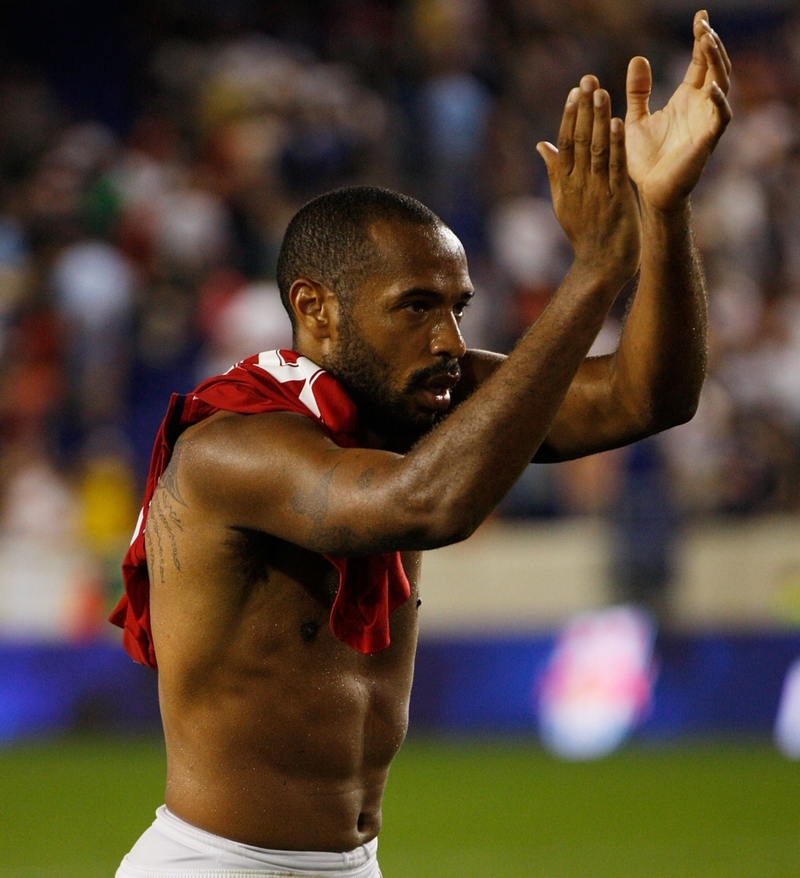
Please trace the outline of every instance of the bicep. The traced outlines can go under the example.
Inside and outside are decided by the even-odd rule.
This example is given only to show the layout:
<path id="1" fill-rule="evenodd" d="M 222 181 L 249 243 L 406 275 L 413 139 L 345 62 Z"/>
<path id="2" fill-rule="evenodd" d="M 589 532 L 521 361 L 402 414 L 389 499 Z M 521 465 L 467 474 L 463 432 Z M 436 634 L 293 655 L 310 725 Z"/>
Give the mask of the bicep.
<path id="1" fill-rule="evenodd" d="M 214 515 L 223 517 L 228 526 L 259 530 L 319 553 L 335 555 L 364 554 L 398 548 L 414 548 L 414 516 L 403 490 L 402 456 L 378 450 L 339 447 L 307 416 L 284 413 L 225 417 L 194 429 L 185 438 L 181 478 L 192 498 Z"/>
<path id="2" fill-rule="evenodd" d="M 554 462 L 573 459 L 618 447 L 640 439 L 648 434 L 642 412 L 637 411 L 621 390 L 623 384 L 616 373 L 618 366 L 618 358 L 614 354 L 588 358 L 580 366 L 541 446 L 534 459 L 537 462 Z"/>
<path id="3" fill-rule="evenodd" d="M 453 393 L 453 405 L 457 405 L 466 399 L 483 383 L 487 380 L 506 359 L 505 355 L 477 349 L 469 349 L 459 362 L 461 373 L 461 378 Z"/>
<path id="4" fill-rule="evenodd" d="M 542 444 L 534 457 L 535 462 L 554 462 L 572 459 L 616 447 L 639 437 L 638 418 L 620 395 L 616 372 L 618 360 L 614 355 L 587 358 L 580 366 Z M 506 356 L 485 351 L 470 350 L 462 361 L 464 386 L 461 390 L 461 397 L 466 398 L 502 364 Z"/>

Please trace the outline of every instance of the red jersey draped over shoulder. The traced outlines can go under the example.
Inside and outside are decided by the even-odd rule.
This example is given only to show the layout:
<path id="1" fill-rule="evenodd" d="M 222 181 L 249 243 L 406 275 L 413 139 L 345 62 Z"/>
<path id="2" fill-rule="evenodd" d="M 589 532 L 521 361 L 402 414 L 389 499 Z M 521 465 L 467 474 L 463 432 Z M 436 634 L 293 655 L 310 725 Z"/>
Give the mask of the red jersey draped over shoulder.
<path id="1" fill-rule="evenodd" d="M 149 584 L 144 536 L 149 505 L 159 480 L 168 465 L 177 439 L 185 429 L 220 410 L 248 414 L 272 412 L 295 412 L 308 416 L 320 424 L 339 447 L 356 447 L 357 409 L 338 380 L 310 360 L 293 351 L 279 350 L 260 353 L 237 364 L 224 374 L 204 381 L 190 395 L 173 394 L 153 447 L 143 505 L 131 544 L 122 564 L 125 592 L 110 617 L 111 622 L 123 629 L 123 645 L 133 660 L 153 668 L 158 667 L 150 627 Z M 398 551 L 357 558 L 323 555 L 339 572 L 339 585 L 330 616 L 330 627 L 336 637 L 355 650 L 367 654 L 384 650 L 390 644 L 389 615 L 410 597 L 410 588 Z"/>

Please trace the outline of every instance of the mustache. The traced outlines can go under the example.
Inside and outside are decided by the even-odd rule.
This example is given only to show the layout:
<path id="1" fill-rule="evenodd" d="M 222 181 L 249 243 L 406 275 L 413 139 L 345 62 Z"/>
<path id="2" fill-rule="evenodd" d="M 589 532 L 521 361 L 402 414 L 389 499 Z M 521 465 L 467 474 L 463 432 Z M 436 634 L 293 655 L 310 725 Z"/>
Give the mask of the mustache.
<path id="1" fill-rule="evenodd" d="M 410 377 L 408 383 L 408 388 L 413 388 L 425 385 L 429 380 L 442 376 L 447 376 L 452 378 L 456 381 L 460 380 L 461 374 L 461 369 L 458 360 L 454 360 L 439 362 L 414 372 Z"/>

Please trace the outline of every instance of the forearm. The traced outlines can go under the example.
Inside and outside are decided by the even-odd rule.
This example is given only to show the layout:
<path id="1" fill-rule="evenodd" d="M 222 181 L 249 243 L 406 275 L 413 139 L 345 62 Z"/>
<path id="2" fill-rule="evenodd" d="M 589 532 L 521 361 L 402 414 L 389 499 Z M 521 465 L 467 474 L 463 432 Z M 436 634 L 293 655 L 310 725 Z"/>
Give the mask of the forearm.
<path id="1" fill-rule="evenodd" d="M 525 468 L 549 432 L 552 423 L 575 376 L 604 321 L 624 278 L 603 279 L 574 266 L 544 313 L 503 362 L 488 362 L 480 387 L 405 457 L 404 466 L 408 479 L 396 484 L 399 497 L 413 498 L 415 513 L 430 521 L 430 534 L 445 543 L 469 533 L 490 513 Z"/>
<path id="2" fill-rule="evenodd" d="M 259 530 L 324 555 L 362 555 L 393 550 L 423 550 L 463 540 L 489 515 L 527 465 L 547 433 L 570 385 L 625 278 L 622 274 L 573 268 L 543 314 L 514 349 L 469 397 L 404 455 L 369 447 L 338 447 L 312 420 L 300 414 L 280 412 L 257 415 L 215 415 L 190 428 L 178 442 L 182 450 L 169 464 L 181 478 L 181 494 L 188 506 L 196 503 L 208 511 L 209 526 Z"/>
<path id="3" fill-rule="evenodd" d="M 641 223 L 626 164 L 625 131 L 620 120 L 611 118 L 609 97 L 592 76 L 585 76 L 567 100 L 556 147 L 542 142 L 537 146 L 547 166 L 555 212 L 572 245 L 576 260 L 549 305 L 507 359 L 467 358 L 465 369 L 480 386 L 403 456 L 375 448 L 339 448 L 319 435 L 318 428 L 275 414 L 270 424 L 270 455 L 258 454 L 261 422 L 234 425 L 230 430 L 247 432 L 253 452 L 237 465 L 236 490 L 228 489 L 239 526 L 253 527 L 323 554 L 366 554 L 393 549 L 426 549 L 464 539 L 492 512 L 540 447 L 550 430 L 622 285 L 634 275 L 640 263 Z M 422 323 L 424 347 L 419 347 L 420 365 L 441 353 L 464 352 L 459 338 L 443 336 L 439 322 Z M 309 347 L 333 349 L 335 338 L 331 323 L 307 316 Z M 208 498 L 216 496 L 214 466 L 208 466 L 204 480 Z M 401 276 L 418 277 L 417 263 L 429 265 L 417 252 Z M 449 261 L 441 281 L 432 271 L 434 289 L 450 290 Z M 389 444 L 391 437 L 382 435 L 378 426 L 374 445 Z M 443 337 L 452 347 L 442 348 Z M 429 277 L 427 266 L 420 277 Z"/>
<path id="4" fill-rule="evenodd" d="M 707 293 L 702 263 L 692 234 L 690 205 L 687 200 L 678 211 L 669 212 L 659 211 L 642 202 L 643 235 L 642 262 L 638 288 L 626 319 L 615 363 L 620 402 L 637 424 L 637 432 L 649 434 L 686 421 L 694 414 L 705 377 L 707 364 Z"/>

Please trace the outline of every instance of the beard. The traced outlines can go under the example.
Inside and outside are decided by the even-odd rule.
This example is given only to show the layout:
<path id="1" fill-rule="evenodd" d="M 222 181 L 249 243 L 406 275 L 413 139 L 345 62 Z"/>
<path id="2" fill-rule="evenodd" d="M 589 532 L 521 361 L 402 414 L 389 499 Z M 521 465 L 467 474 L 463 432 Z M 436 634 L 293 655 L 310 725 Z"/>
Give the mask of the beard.
<path id="1" fill-rule="evenodd" d="M 457 360 L 449 357 L 412 373 L 403 386 L 399 387 L 393 382 L 390 366 L 358 332 L 352 319 L 346 317 L 340 322 L 337 346 L 322 366 L 341 382 L 358 409 L 358 421 L 361 428 L 372 431 L 387 440 L 387 448 L 397 451 L 406 451 L 446 416 L 447 412 L 433 412 L 422 410 L 414 400 L 414 394 L 430 380 L 443 374 L 460 376 L 460 368 Z"/>

